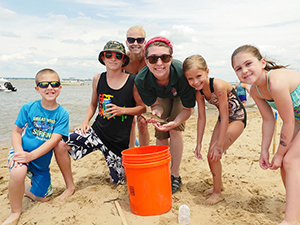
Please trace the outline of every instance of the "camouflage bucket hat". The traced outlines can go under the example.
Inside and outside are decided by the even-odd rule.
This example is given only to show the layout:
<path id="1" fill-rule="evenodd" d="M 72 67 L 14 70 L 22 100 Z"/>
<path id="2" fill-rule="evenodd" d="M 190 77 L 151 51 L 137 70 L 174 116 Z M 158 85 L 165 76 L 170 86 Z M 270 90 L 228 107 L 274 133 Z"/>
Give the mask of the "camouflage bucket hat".
<path id="1" fill-rule="evenodd" d="M 103 49 L 104 50 L 100 52 L 98 59 L 99 60 L 101 64 L 105 65 L 105 64 L 102 59 L 104 52 L 108 52 L 108 51 L 112 52 L 116 52 L 120 53 L 124 55 L 125 61 L 123 63 L 122 67 L 123 67 L 127 66 L 130 60 L 128 56 L 126 55 L 125 48 L 123 44 L 117 41 L 110 41 L 108 42 L 107 42 Z"/>

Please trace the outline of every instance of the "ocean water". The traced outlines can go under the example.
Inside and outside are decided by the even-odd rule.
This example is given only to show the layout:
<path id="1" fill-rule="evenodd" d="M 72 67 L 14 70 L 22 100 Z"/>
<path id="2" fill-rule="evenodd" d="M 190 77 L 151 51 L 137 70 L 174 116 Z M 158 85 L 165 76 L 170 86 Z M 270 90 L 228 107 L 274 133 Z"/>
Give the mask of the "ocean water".
<path id="1" fill-rule="evenodd" d="M 11 133 L 16 119 L 18 114 L 21 107 L 24 103 L 36 100 L 41 99 L 41 97 L 34 89 L 35 85 L 35 81 L 30 79 L 9 79 L 10 82 L 17 88 L 17 92 L 10 92 L 8 93 L 0 92 L 0 148 L 9 147 L 11 142 Z M 57 102 L 63 106 L 70 114 L 70 130 L 77 126 L 81 124 L 85 116 L 87 108 L 90 102 L 92 90 L 92 81 L 86 81 L 85 85 L 77 86 L 63 86 L 60 94 L 58 98 L 57 97 Z"/>
<path id="2" fill-rule="evenodd" d="M 11 133 L 16 119 L 20 109 L 23 104 L 27 102 L 37 100 L 42 98 L 34 89 L 35 85 L 35 81 L 31 79 L 9 79 L 10 82 L 17 88 L 17 92 L 12 92 L 8 93 L 0 92 L 0 149 L 4 147 L 9 147 L 11 144 Z M 57 102 L 63 106 L 69 113 L 70 117 L 70 130 L 72 130 L 77 126 L 81 124 L 85 116 L 87 108 L 90 102 L 92 90 L 92 81 L 86 81 L 85 85 L 79 86 L 63 86 L 62 90 L 58 98 L 57 97 Z M 207 115 L 212 115 L 216 113 L 216 108 L 210 104 L 206 104 L 206 111 Z M 246 106 L 248 111 L 252 109 L 257 109 L 253 107 L 255 104 L 252 98 L 248 94 L 247 98 L 248 100 Z M 192 116 L 197 117 L 197 105 Z M 91 118 L 91 122 L 93 122 L 95 118 Z"/>

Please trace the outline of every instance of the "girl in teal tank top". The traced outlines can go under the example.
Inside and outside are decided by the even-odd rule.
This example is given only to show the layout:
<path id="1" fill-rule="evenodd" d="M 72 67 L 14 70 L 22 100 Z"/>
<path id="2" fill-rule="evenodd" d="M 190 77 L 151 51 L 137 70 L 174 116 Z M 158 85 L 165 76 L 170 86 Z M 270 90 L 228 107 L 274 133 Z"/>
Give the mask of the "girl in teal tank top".
<path id="1" fill-rule="evenodd" d="M 252 85 L 250 91 L 252 97 L 256 103 L 263 119 L 261 153 L 259 161 L 261 168 L 275 170 L 279 168 L 282 170 L 281 175 L 286 188 L 286 195 L 285 216 L 280 225 L 287 224 L 299 224 L 300 216 L 300 201 L 298 199 L 300 191 L 300 152 L 299 148 L 300 138 L 300 72 L 289 69 L 285 66 L 279 65 L 271 61 L 268 61 L 262 57 L 259 51 L 256 47 L 249 45 L 245 45 L 236 49 L 232 55 L 231 59 L 233 68 L 240 81 Z M 272 108 L 277 110 L 283 122 L 280 135 L 280 140 L 277 151 L 270 163 L 269 158 L 269 150 L 275 126 L 274 114 Z"/>

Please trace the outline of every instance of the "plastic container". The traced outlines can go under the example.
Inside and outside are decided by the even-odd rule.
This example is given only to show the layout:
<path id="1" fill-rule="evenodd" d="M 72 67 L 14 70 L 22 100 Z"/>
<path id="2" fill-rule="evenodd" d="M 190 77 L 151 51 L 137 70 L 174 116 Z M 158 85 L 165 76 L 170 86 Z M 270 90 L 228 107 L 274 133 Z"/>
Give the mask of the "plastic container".
<path id="1" fill-rule="evenodd" d="M 162 155 L 158 155 L 149 157 L 131 157 L 127 155 L 123 155 L 122 157 L 122 161 L 128 163 L 138 164 L 143 163 L 150 163 L 160 161 L 168 158 L 171 157 L 170 151 Z"/>
<path id="2" fill-rule="evenodd" d="M 157 162 L 158 161 L 163 160 L 171 156 L 169 150 L 169 146 L 155 145 L 151 146 L 146 146 L 131 148 L 123 151 L 122 154 L 122 160 L 123 162 L 136 164 L 145 163 Z"/>
<path id="3" fill-rule="evenodd" d="M 184 204 L 180 206 L 179 209 L 178 218 L 178 222 L 179 224 L 183 224 L 185 225 L 190 224 L 190 210 L 188 206 Z"/>
<path id="4" fill-rule="evenodd" d="M 124 156 L 124 157 L 128 156 L 131 158 L 135 158 L 139 159 L 140 158 L 149 158 L 163 155 L 169 153 L 169 146 L 157 145 L 152 145 L 148 146 L 136 147 L 125 150 L 122 152 L 122 156 Z"/>
<path id="5" fill-rule="evenodd" d="M 171 158 L 168 146 L 144 146 L 126 150 L 122 152 L 122 158 L 126 176 L 127 178 L 127 184 L 130 206 L 132 213 L 142 216 L 150 216 L 159 215 L 168 212 L 172 207 L 172 199 L 170 165 Z M 133 153 L 131 158 L 131 153 Z"/>

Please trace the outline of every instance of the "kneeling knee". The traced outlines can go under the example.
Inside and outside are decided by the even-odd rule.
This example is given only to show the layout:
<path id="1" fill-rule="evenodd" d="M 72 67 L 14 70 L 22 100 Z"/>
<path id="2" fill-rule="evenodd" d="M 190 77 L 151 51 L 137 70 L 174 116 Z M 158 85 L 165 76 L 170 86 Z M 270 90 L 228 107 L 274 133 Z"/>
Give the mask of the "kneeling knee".
<path id="1" fill-rule="evenodd" d="M 17 182 L 17 183 L 24 182 L 26 177 L 27 170 L 27 166 L 25 165 L 20 166 L 20 165 L 17 167 L 13 167 L 10 172 L 10 181 Z"/>
<path id="2" fill-rule="evenodd" d="M 285 170 L 289 170 L 294 169 L 297 167 L 299 170 L 300 168 L 300 162 L 299 158 L 291 156 L 287 154 L 287 155 L 284 156 L 283 160 L 283 164 L 282 164 Z"/>

